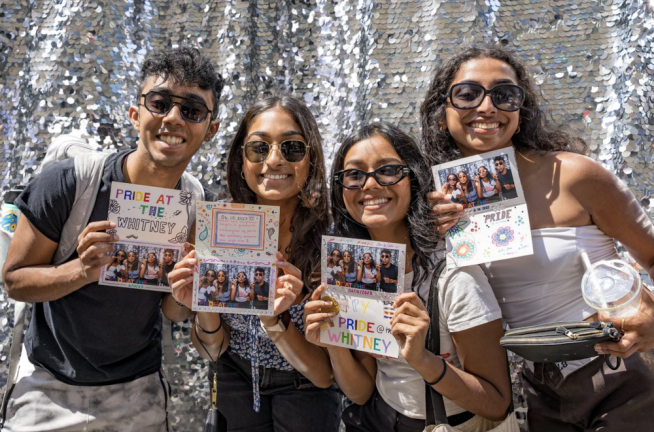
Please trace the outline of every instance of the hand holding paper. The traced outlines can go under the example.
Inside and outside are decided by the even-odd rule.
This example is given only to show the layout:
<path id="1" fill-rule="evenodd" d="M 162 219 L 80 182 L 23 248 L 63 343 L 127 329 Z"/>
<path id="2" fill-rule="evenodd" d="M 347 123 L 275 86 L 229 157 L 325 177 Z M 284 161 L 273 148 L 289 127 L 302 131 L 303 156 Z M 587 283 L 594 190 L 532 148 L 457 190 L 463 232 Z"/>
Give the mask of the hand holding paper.
<path id="1" fill-rule="evenodd" d="M 332 306 L 332 302 L 326 302 L 320 299 L 325 289 L 325 287 L 322 283 L 313 293 L 309 302 L 305 306 L 303 316 L 303 320 L 305 324 L 305 336 L 306 340 L 314 344 L 325 348 L 327 345 L 320 342 L 320 330 L 323 325 L 333 325 L 330 320 L 335 316 L 334 312 L 322 312 L 322 308 L 328 308 Z"/>
<path id="2" fill-rule="evenodd" d="M 286 311 L 295 301 L 297 297 L 302 291 L 303 286 L 302 277 L 302 272 L 296 267 L 286 261 L 282 253 L 278 251 L 276 255 L 278 268 L 283 270 L 284 274 L 276 279 L 276 286 L 274 306 L 274 315 L 277 316 Z"/>
<path id="3" fill-rule="evenodd" d="M 113 251 L 113 246 L 111 243 L 118 241 L 118 236 L 107 233 L 98 231 L 112 229 L 116 227 L 115 223 L 108 221 L 97 221 L 89 224 L 79 236 L 77 250 L 81 264 L 82 278 L 90 282 L 98 281 L 100 277 L 101 269 L 112 262 L 115 257 L 107 254 Z"/>
<path id="4" fill-rule="evenodd" d="M 392 335 L 398 340 L 400 347 L 400 352 L 409 364 L 420 359 L 425 349 L 425 340 L 430 323 L 429 314 L 415 292 L 402 294 L 398 297 L 394 305 L 396 309 L 393 319 L 391 321 Z"/>
<path id="5" fill-rule="evenodd" d="M 186 257 L 178 262 L 175 266 L 173 271 L 168 274 L 168 278 L 172 292 L 173 298 L 178 302 L 184 304 L 187 308 L 191 309 L 193 297 L 193 270 L 197 262 L 194 249 L 188 253 Z"/>

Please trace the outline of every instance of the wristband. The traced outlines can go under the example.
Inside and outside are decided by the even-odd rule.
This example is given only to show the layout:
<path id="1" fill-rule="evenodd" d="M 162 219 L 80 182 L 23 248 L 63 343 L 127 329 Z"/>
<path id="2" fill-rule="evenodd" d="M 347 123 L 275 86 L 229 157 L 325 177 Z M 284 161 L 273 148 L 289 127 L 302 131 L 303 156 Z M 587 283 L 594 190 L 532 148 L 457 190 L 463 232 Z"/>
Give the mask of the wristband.
<path id="1" fill-rule="evenodd" d="M 443 378 L 444 377 L 447 370 L 447 364 L 445 360 L 445 359 L 440 356 L 437 356 L 442 360 L 443 364 L 443 370 L 439 377 L 434 381 L 432 382 L 427 381 L 426 379 L 424 380 L 429 386 L 433 386 L 439 383 Z"/>
<path id="2" fill-rule="evenodd" d="M 199 323 L 198 319 L 198 315 L 196 313 L 195 318 L 195 325 L 197 329 L 206 334 L 214 334 L 218 332 L 221 329 L 223 321 L 220 318 L 220 323 L 216 329 L 212 331 L 208 331 L 202 328 Z"/>

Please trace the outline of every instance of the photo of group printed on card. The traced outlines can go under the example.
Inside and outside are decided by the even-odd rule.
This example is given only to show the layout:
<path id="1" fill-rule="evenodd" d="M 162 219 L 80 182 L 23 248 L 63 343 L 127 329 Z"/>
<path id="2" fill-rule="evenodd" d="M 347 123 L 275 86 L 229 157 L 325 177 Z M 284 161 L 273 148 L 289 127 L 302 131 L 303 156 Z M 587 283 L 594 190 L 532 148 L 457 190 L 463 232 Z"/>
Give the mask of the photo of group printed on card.
<path id="1" fill-rule="evenodd" d="M 397 358 L 399 353 L 399 347 L 391 332 L 390 322 L 394 312 L 392 306 L 397 296 L 403 292 L 405 271 L 406 246 L 402 244 L 379 242 L 368 240 L 326 236 L 322 236 L 322 262 L 321 281 L 326 286 L 322 299 L 332 301 L 335 305 L 335 315 L 328 325 L 322 326 L 320 339 L 322 343 L 351 348 L 386 357 Z"/>
<path id="2" fill-rule="evenodd" d="M 432 167 L 437 190 L 442 192 L 451 202 L 462 204 L 466 213 L 446 234 L 447 260 L 449 265 L 458 267 L 484 263 L 533 254 L 529 217 L 513 147 L 502 149 L 465 158 Z"/>

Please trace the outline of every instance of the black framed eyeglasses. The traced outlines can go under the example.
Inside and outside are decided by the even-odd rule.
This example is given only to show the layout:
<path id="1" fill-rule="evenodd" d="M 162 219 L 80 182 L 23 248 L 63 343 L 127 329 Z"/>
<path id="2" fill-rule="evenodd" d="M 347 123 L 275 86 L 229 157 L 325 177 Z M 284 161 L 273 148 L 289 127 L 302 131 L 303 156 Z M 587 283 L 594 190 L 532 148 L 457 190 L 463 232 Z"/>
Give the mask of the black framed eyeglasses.
<path id="1" fill-rule="evenodd" d="M 370 175 L 374 178 L 380 186 L 391 186 L 396 184 L 406 177 L 410 175 L 411 171 L 407 165 L 383 165 L 373 171 L 368 172 L 358 169 L 348 169 L 339 171 L 334 174 L 334 181 L 347 189 L 362 189 Z"/>
<path id="2" fill-rule="evenodd" d="M 172 109 L 174 105 L 179 105 L 181 116 L 184 120 L 195 123 L 203 123 L 212 111 L 204 103 L 188 98 L 155 91 L 151 91 L 146 94 L 140 94 L 144 99 L 144 107 L 153 114 L 164 115 L 168 114 Z M 181 103 L 173 100 L 173 98 L 185 100 Z"/>
<path id="3" fill-rule="evenodd" d="M 471 109 L 479 107 L 482 103 L 486 95 L 490 94 L 492 103 L 497 109 L 507 112 L 513 112 L 519 110 L 524 102 L 525 96 L 524 90 L 520 86 L 512 84 L 500 84 L 488 90 L 481 85 L 476 83 L 459 83 L 452 86 L 446 95 L 453 107 L 460 109 Z"/>
<path id="4" fill-rule="evenodd" d="M 300 162 L 305 158 L 308 153 L 309 145 L 303 141 L 297 140 L 287 140 L 277 145 L 283 158 L 288 162 L 295 163 Z M 244 154 L 246 159 L 252 163 L 263 163 L 271 155 L 273 145 L 270 144 L 264 141 L 251 141 L 244 144 Z"/>

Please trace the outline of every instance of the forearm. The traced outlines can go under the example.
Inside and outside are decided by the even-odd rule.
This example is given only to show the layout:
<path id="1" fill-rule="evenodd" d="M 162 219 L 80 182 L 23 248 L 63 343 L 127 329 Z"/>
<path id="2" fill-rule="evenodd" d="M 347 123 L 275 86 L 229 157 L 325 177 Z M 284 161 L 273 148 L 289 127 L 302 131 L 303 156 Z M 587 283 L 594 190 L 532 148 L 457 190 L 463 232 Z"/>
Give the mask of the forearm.
<path id="1" fill-rule="evenodd" d="M 191 341 L 202 358 L 215 361 L 218 358 L 227 350 L 229 343 L 229 338 L 230 334 L 229 329 L 225 324 L 221 325 L 222 319 L 218 313 L 201 312 L 197 314 L 197 318 L 193 319 L 193 327 L 191 333 Z M 218 328 L 220 325 L 221 329 L 214 333 L 206 333 L 201 330 L 211 332 Z M 197 328 L 196 319 L 202 330 Z"/>
<path id="2" fill-rule="evenodd" d="M 375 385 L 374 380 L 360 362 L 356 360 L 348 348 L 338 347 L 329 345 L 327 349 L 333 370 L 334 378 L 345 395 L 353 402 L 359 405 L 365 404 L 373 393 Z"/>
<path id="3" fill-rule="evenodd" d="M 294 324 L 289 323 L 287 331 L 281 332 L 275 332 L 271 331 L 267 333 L 270 338 L 287 361 L 299 372 L 310 380 L 318 387 L 323 388 L 329 387 L 333 382 L 333 375 L 330 361 L 328 355 L 319 347 L 307 341 L 302 333 L 296 328 Z"/>
<path id="4" fill-rule="evenodd" d="M 19 268 L 5 268 L 5 288 L 9 296 L 14 300 L 26 302 L 44 302 L 57 300 L 69 294 L 92 282 L 84 277 L 81 263 L 78 258 L 57 266 L 47 265 L 38 265 Z"/>
<path id="5" fill-rule="evenodd" d="M 436 390 L 456 404 L 475 414 L 491 420 L 500 420 L 505 418 L 510 403 L 511 393 L 503 395 L 496 387 L 486 380 L 448 364 L 443 379 L 434 386 Z M 419 360 L 412 362 L 411 366 L 427 381 L 432 382 L 442 375 L 444 363 L 442 359 L 431 352 L 424 350 L 423 355 Z"/>
<path id="6" fill-rule="evenodd" d="M 162 302 L 162 312 L 170 321 L 175 322 L 180 322 L 190 318 L 193 314 L 191 310 L 184 306 L 180 306 L 175 300 L 171 294 L 167 294 L 164 298 Z"/>

